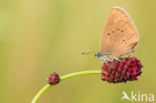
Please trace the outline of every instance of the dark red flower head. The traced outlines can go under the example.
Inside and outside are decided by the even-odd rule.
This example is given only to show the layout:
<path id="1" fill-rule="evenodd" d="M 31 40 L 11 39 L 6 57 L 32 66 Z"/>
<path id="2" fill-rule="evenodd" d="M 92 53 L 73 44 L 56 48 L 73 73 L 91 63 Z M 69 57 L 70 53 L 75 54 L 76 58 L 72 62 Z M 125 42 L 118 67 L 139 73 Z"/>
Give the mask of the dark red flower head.
<path id="1" fill-rule="evenodd" d="M 58 82 L 59 84 L 60 78 L 58 74 L 54 72 L 55 73 L 50 74 L 50 77 L 49 75 L 48 80 L 49 84 L 56 85 Z"/>
<path id="2" fill-rule="evenodd" d="M 141 68 L 143 67 L 141 63 L 137 58 L 133 57 L 128 57 L 126 58 L 120 58 L 119 60 L 115 60 L 111 62 L 106 62 L 103 64 L 102 71 L 102 77 L 101 75 L 102 80 L 106 81 L 110 83 L 117 83 L 129 81 L 138 80 L 138 76 L 141 75 L 142 71 L 141 73 Z"/>

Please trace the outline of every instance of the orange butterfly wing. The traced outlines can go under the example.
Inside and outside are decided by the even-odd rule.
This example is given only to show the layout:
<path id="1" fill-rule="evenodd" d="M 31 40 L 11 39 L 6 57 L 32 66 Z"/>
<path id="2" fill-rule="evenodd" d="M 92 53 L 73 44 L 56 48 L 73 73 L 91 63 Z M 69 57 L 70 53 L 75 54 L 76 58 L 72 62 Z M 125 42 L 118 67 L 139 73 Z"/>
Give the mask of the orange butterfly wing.
<path id="1" fill-rule="evenodd" d="M 135 47 L 139 40 L 139 35 L 137 30 L 132 20 L 126 12 L 121 8 L 116 7 L 114 8 L 113 8 L 108 18 L 105 26 L 104 31 L 102 38 L 102 40 L 100 46 L 100 52 L 104 54 L 110 54 L 114 57 L 118 58 L 127 54 L 133 51 L 134 47 Z"/>

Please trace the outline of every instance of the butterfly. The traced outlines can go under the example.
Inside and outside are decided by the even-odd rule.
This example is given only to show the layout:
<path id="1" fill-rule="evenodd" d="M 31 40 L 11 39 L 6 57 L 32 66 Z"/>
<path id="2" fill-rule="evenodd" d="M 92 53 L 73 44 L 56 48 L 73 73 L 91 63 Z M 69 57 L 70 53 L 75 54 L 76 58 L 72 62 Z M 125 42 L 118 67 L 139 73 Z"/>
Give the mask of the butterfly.
<path id="1" fill-rule="evenodd" d="M 132 53 L 130 52 L 134 52 L 134 49 L 137 44 L 139 40 L 139 34 L 134 23 L 126 11 L 122 8 L 118 7 L 113 7 L 111 11 L 106 22 L 106 24 L 104 28 L 104 33 L 103 31 L 102 39 L 100 45 L 100 52 L 99 52 L 94 55 L 102 61 L 112 61 L 116 59 L 117 60 L 122 57 L 126 55 Z"/>

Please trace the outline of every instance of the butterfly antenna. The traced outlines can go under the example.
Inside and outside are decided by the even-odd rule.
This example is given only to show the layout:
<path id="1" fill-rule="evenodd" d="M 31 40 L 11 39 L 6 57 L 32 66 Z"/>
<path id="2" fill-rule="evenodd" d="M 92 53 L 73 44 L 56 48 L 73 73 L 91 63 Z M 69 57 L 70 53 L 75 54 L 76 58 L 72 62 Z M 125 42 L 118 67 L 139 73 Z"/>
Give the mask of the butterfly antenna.
<path id="1" fill-rule="evenodd" d="M 96 52 L 94 51 L 92 52 L 84 52 L 81 54 L 85 55 L 88 55 Z"/>

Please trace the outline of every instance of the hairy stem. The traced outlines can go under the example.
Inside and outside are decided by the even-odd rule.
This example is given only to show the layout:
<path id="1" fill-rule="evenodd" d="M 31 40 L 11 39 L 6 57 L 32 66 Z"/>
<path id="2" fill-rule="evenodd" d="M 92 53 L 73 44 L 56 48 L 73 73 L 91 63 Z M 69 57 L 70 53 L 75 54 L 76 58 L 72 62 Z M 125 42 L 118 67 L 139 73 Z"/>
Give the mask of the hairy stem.
<path id="1" fill-rule="evenodd" d="M 60 81 L 62 81 L 69 78 L 82 75 L 96 74 L 101 74 L 101 70 L 89 70 L 87 71 L 83 71 L 72 73 L 65 75 L 64 75 L 60 77 Z M 36 103 L 37 101 L 40 97 L 46 90 L 52 86 L 53 85 L 47 84 L 35 95 L 35 96 L 32 101 L 32 103 Z"/>

